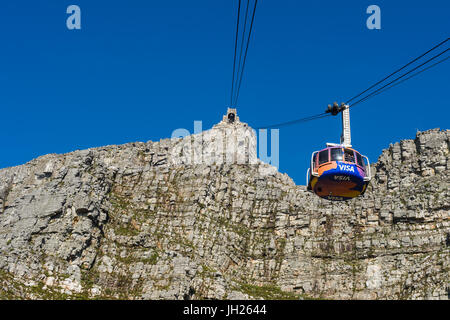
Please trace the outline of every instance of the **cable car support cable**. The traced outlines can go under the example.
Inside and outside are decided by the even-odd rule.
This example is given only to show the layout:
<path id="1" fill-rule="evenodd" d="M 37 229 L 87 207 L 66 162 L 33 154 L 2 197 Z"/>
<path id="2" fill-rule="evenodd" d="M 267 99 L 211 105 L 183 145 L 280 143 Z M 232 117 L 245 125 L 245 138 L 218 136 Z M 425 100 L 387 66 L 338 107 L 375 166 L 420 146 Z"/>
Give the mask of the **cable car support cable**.
<path id="1" fill-rule="evenodd" d="M 237 102 L 239 97 L 240 89 L 242 81 L 245 65 L 249 46 L 249 45 L 252 32 L 255 15 L 258 0 L 255 0 L 255 2 L 252 15 L 247 42 L 243 60 L 242 67 L 240 71 L 240 75 L 238 83 L 239 83 L 237 89 L 236 96 L 234 101 L 234 105 L 237 105 Z"/>
<path id="2" fill-rule="evenodd" d="M 445 61 L 450 58 L 450 56 L 445 57 L 447 58 L 442 59 L 435 63 L 421 70 L 402 80 L 398 82 L 393 84 L 390 86 L 371 96 L 372 97 L 380 94 L 410 79 L 431 68 Z"/>
<path id="3" fill-rule="evenodd" d="M 428 66 L 406 78 L 404 77 L 429 63 L 438 57 L 450 50 L 449 48 L 443 51 L 398 77 L 388 83 L 365 96 L 349 106 L 350 107 L 354 106 L 363 102 L 374 96 L 378 95 L 386 91 L 395 86 L 408 80 L 433 67 L 445 61 L 450 58 L 450 56 L 440 60 L 429 66 Z M 316 120 L 332 115 L 335 115 L 341 111 L 342 111 L 342 104 L 340 108 L 335 102 L 333 107 L 329 106 L 329 108 L 326 112 L 312 116 L 290 121 L 280 123 L 261 127 L 256 128 L 258 129 L 280 127 Z M 392 73 L 367 89 L 349 100 L 344 105 L 358 97 L 405 68 L 435 49 L 447 42 L 450 38 L 447 39 L 438 44 L 423 54 L 409 62 L 401 68 Z"/>
<path id="4" fill-rule="evenodd" d="M 366 100 L 372 96 L 381 93 L 380 91 L 392 84 L 396 82 L 412 72 L 425 65 L 432 61 L 446 52 L 450 50 L 450 48 L 449 48 L 434 56 L 423 63 L 417 66 L 400 76 L 383 86 L 372 92 L 354 103 L 349 106 L 352 107 Z M 444 62 L 447 58 L 444 59 L 439 62 Z M 426 69 L 421 70 L 425 72 Z"/>
<path id="5" fill-rule="evenodd" d="M 239 81 L 239 77 L 241 66 L 244 43 L 248 18 L 249 4 L 250 0 L 247 0 L 247 4 L 246 6 L 244 22 L 242 34 L 240 44 L 240 50 L 238 62 L 237 67 L 237 75 L 235 84 L 235 88 L 237 88 L 237 85 Z M 234 99 L 233 101 L 232 99 L 232 105 L 233 103 Z"/>
<path id="6" fill-rule="evenodd" d="M 302 123 L 310 121 L 319 119 L 330 116 L 330 114 L 325 113 L 321 113 L 316 115 L 302 118 L 286 122 L 279 123 L 266 126 L 259 127 L 256 129 L 264 129 L 277 128 L 285 126 L 294 125 L 292 124 Z"/>
<path id="7" fill-rule="evenodd" d="M 239 0 L 238 8 L 237 23 L 236 29 L 235 44 L 234 54 L 233 71 L 232 83 L 231 90 L 230 105 L 232 105 L 233 101 L 234 84 L 235 82 L 236 58 L 237 48 L 238 38 L 239 28 L 240 14 L 241 0 Z"/>
<path id="8" fill-rule="evenodd" d="M 357 95 L 350 99 L 344 104 L 348 104 L 353 100 L 357 98 L 368 91 L 389 78 L 395 74 L 399 72 L 418 60 L 432 51 L 436 49 L 448 41 L 450 38 L 447 38 L 447 39 L 438 44 L 419 56 L 414 59 L 392 73 L 386 77 L 371 86 Z"/>

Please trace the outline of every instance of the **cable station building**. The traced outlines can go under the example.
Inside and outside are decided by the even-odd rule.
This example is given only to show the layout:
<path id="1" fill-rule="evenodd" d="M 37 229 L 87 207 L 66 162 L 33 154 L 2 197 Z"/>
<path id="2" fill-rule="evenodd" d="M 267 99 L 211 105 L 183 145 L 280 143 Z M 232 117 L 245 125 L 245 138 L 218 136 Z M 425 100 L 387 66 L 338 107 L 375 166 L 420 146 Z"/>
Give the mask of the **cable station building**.
<path id="1" fill-rule="evenodd" d="M 208 130 L 182 138 L 175 139 L 169 162 L 170 165 L 198 165 L 202 164 L 207 165 L 234 164 L 258 164 L 257 151 L 257 140 L 256 131 L 250 127 L 247 123 L 241 122 L 237 114 L 237 110 L 233 108 L 228 108 L 227 113 L 223 116 L 222 121 L 218 123 Z"/>

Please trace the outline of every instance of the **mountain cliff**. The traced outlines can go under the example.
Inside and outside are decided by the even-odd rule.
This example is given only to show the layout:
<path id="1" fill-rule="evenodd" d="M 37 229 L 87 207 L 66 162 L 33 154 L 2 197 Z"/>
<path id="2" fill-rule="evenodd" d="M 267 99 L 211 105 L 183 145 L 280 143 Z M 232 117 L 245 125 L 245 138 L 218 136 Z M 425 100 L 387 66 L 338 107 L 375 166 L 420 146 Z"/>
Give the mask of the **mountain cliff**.
<path id="1" fill-rule="evenodd" d="M 350 201 L 333 203 L 319 198 L 297 185 L 286 175 L 256 159 L 255 137 L 252 129 L 242 122 L 229 123 L 225 120 L 201 134 L 181 138 L 96 148 L 59 155 L 53 154 L 40 157 L 24 165 L 0 170 L 0 298 L 55 299 L 77 298 L 126 299 L 300 299 L 318 298 L 335 299 L 449 299 L 450 189 L 450 131 L 436 129 L 417 133 L 415 140 L 404 140 L 389 146 L 372 166 L 374 178 L 364 196 Z"/>

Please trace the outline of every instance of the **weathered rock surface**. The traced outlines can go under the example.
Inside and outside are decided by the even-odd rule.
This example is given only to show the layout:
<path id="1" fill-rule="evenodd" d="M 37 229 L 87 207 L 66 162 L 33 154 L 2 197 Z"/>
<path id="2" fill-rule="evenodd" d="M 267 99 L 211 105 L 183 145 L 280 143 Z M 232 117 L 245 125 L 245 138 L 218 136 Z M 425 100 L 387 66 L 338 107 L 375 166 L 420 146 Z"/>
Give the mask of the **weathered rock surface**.
<path id="1" fill-rule="evenodd" d="M 450 132 L 437 129 L 418 133 L 415 140 L 405 140 L 390 146 L 371 167 L 375 177 L 363 197 L 343 203 L 333 203 L 320 199 L 271 166 L 249 159 L 257 153 L 240 153 L 243 162 L 210 161 L 206 164 L 185 161 L 195 150 L 194 137 L 98 148 L 58 155 L 46 155 L 21 166 L 0 170 L 0 298 L 90 298 L 173 299 L 325 298 L 338 299 L 449 299 L 450 187 Z M 240 128 L 249 134 L 232 135 L 238 145 L 253 144 L 251 129 L 241 123 L 217 126 L 206 133 L 197 146 L 209 144 L 217 137 L 217 130 L 232 132 Z M 206 145 L 208 159 L 217 156 L 217 150 Z M 193 141 L 194 148 L 185 147 Z"/>

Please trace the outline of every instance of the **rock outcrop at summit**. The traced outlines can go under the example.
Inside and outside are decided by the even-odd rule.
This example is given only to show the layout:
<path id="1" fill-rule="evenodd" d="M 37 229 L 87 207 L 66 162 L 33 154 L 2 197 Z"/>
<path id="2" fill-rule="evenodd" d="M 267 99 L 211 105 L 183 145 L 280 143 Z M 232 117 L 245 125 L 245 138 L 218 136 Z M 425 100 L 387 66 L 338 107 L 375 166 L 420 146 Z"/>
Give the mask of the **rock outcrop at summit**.
<path id="1" fill-rule="evenodd" d="M 271 166 L 254 159 L 252 129 L 240 122 L 222 124 L 197 136 L 97 148 L 60 155 L 52 154 L 40 157 L 24 165 L 0 170 L 0 298 L 52 299 L 67 298 L 186 299 L 299 299 L 316 298 L 339 299 L 449 299 L 450 193 L 450 131 L 431 130 L 417 133 L 416 138 L 391 145 L 372 166 L 374 179 L 363 197 L 346 202 L 332 203 L 317 197 Z M 231 152 L 232 163 L 225 161 L 229 137 L 238 146 L 250 146 L 249 152 Z M 197 151 L 211 162 L 191 162 Z"/>

